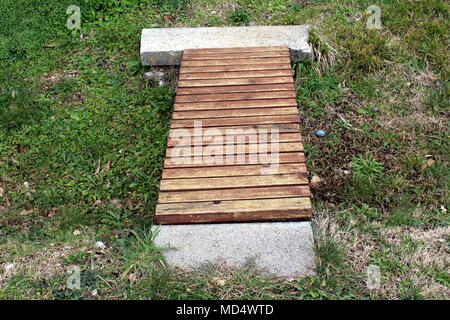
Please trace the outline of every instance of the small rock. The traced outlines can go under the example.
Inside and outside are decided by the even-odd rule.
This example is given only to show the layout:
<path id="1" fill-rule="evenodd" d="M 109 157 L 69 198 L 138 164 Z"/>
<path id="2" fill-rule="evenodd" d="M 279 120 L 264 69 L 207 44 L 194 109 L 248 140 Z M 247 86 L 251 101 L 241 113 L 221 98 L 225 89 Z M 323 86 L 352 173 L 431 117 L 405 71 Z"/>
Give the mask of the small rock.
<path id="1" fill-rule="evenodd" d="M 147 72 L 143 74 L 143 78 L 145 79 L 149 79 L 153 81 L 158 82 L 158 85 L 161 87 L 165 85 L 165 83 L 164 79 L 165 75 L 164 72 L 158 71 L 150 71 L 152 72 Z"/>
<path id="2" fill-rule="evenodd" d="M 312 179 L 311 180 L 311 185 L 315 186 L 316 185 L 320 184 L 323 180 L 319 175 L 313 175 Z"/>
<path id="3" fill-rule="evenodd" d="M 97 296 L 98 294 L 98 293 L 97 289 L 93 289 L 95 290 L 91 291 L 92 296 Z"/>
<path id="4" fill-rule="evenodd" d="M 374 106 L 373 109 L 374 112 L 379 112 L 379 108 L 376 106 Z"/>
<path id="5" fill-rule="evenodd" d="M 74 234 L 76 236 L 81 234 L 81 231 L 79 230 L 74 230 L 73 232 L 73 236 Z"/>
<path id="6" fill-rule="evenodd" d="M 323 130 L 316 130 L 315 133 L 316 136 L 320 137 L 324 137 L 326 134 L 327 133 Z"/>
<path id="7" fill-rule="evenodd" d="M 97 241 L 94 246 L 101 249 L 105 249 L 106 247 L 106 246 L 103 242 L 99 241 Z"/>
<path id="8" fill-rule="evenodd" d="M 15 267 L 16 266 L 12 263 L 8 264 L 4 266 L 4 271 L 5 275 L 10 275 L 13 271 Z"/>

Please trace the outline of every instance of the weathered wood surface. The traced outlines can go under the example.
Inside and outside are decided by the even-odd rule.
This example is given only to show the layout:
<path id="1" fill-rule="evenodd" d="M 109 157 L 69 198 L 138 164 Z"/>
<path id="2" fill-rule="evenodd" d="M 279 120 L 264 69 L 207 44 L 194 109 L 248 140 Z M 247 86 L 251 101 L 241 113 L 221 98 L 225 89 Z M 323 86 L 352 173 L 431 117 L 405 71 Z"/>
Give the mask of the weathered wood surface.
<path id="1" fill-rule="evenodd" d="M 288 47 L 271 47 L 184 50 L 176 98 L 167 147 L 158 203 L 156 209 L 156 222 L 163 224 L 293 220 L 311 217 L 310 190 L 300 130 L 296 98 Z"/>

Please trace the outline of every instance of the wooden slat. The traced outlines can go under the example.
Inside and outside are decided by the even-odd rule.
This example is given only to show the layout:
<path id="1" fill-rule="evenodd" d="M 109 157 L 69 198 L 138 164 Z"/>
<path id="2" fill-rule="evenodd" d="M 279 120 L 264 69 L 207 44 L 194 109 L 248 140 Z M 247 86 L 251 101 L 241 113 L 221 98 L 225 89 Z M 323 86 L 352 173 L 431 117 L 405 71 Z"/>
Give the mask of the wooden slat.
<path id="1" fill-rule="evenodd" d="M 227 135 L 246 135 L 259 133 L 263 132 L 267 132 L 269 134 L 273 131 L 277 131 L 281 134 L 282 133 L 299 133 L 299 123 L 286 123 L 284 124 L 268 124 L 245 126 L 226 126 L 218 128 L 182 128 L 182 133 L 188 137 L 206 136 Z M 169 135 L 169 139 L 177 138 L 176 133 L 179 129 L 170 129 Z"/>
<path id="2" fill-rule="evenodd" d="M 266 84 L 244 85 L 225 86 L 203 87 L 193 87 L 177 88 L 177 96 L 181 95 L 200 94 L 230 93 L 249 92 L 266 92 L 277 91 L 294 90 L 294 83 L 285 83 L 281 84 Z"/>
<path id="3" fill-rule="evenodd" d="M 293 77 L 262 77 L 260 78 L 238 78 L 218 79 L 196 80 L 181 80 L 177 83 L 179 87 L 195 87 L 212 86 L 235 85 L 241 85 L 264 84 L 289 83 L 293 83 Z"/>
<path id="4" fill-rule="evenodd" d="M 207 66 L 203 67 L 199 66 L 195 67 L 184 67 L 180 69 L 180 75 L 185 74 L 192 73 L 196 73 L 209 72 L 207 73 L 216 72 L 222 72 L 245 71 L 271 70 L 291 69 L 290 66 L 285 63 L 280 64 L 264 64 L 234 65 L 227 65 Z"/>
<path id="5" fill-rule="evenodd" d="M 212 110 L 179 111 L 173 113 L 173 119 L 196 119 L 200 118 L 205 119 L 231 117 L 257 116 L 286 115 L 298 114 L 297 107 L 285 107 L 275 108 L 250 108 L 234 109 Z"/>
<path id="6" fill-rule="evenodd" d="M 194 168 L 179 168 L 165 169 L 162 176 L 163 179 L 192 178 L 219 177 L 222 177 L 256 175 L 264 175 L 266 171 L 263 170 L 270 170 L 274 169 L 275 172 L 270 174 L 307 173 L 306 167 L 305 163 L 293 163 L 289 164 L 276 164 L 254 165 L 230 166 L 218 166 L 206 170 L 200 167 Z"/>
<path id="7" fill-rule="evenodd" d="M 274 64 L 289 63 L 290 66 L 290 59 L 286 56 L 287 57 L 273 58 L 260 58 L 238 59 L 219 59 L 209 60 L 187 61 L 182 60 L 181 67 L 205 66 L 229 65 L 242 65 L 265 64 Z"/>
<path id="8" fill-rule="evenodd" d="M 254 52 L 275 51 L 279 51 L 283 52 L 289 49 L 288 48 L 287 46 L 262 46 L 260 47 L 245 47 L 223 48 L 216 48 L 194 49 L 185 49 L 183 53 L 183 54 L 187 55 L 192 54 L 212 54 L 225 53 L 248 52 Z"/>
<path id="9" fill-rule="evenodd" d="M 246 108 L 255 108 L 274 107 L 297 106 L 295 98 L 290 98 L 282 99 L 272 99 L 250 100 L 226 101 L 197 102 L 189 103 L 176 103 L 174 106 L 174 111 L 204 110 L 212 110 L 216 109 L 221 110 L 239 108 L 237 109 Z"/>
<path id="10" fill-rule="evenodd" d="M 206 163 L 201 157 L 181 157 L 177 158 L 175 157 L 173 158 L 166 158 L 164 162 L 164 168 L 176 168 L 199 167 L 203 167 L 208 168 L 218 166 L 221 164 L 210 163 Z M 289 153 L 280 153 L 278 161 L 280 164 L 285 163 L 294 163 L 305 162 L 305 155 L 301 152 L 291 152 Z M 250 160 L 255 160 L 253 161 L 246 161 L 243 165 L 256 164 L 260 164 L 264 162 L 259 158 L 255 159 L 251 158 L 247 158 Z M 226 163 L 227 167 L 233 164 Z M 243 164 L 236 163 L 234 165 L 241 165 Z"/>
<path id="11" fill-rule="evenodd" d="M 201 139 L 194 139 L 194 137 L 190 136 L 192 138 L 185 138 L 187 137 L 179 138 L 173 138 L 169 137 L 167 144 L 167 147 L 170 148 L 176 146 L 212 145 L 214 144 L 214 137 L 218 135 L 216 134 L 212 135 L 203 135 Z M 227 139 L 231 139 L 230 136 L 233 136 L 233 143 L 238 144 L 247 143 L 246 141 L 253 139 L 258 139 L 259 135 L 257 131 L 252 131 L 248 134 L 230 134 Z M 301 141 L 301 135 L 297 132 L 292 133 L 278 133 L 277 142 L 288 142 Z M 272 139 L 273 135 L 268 130 L 267 135 L 267 142 L 276 141 Z M 227 140 L 226 131 L 224 130 L 221 135 L 223 136 L 223 141 L 226 142 Z"/>
<path id="12" fill-rule="evenodd" d="M 221 101 L 246 100 L 272 99 L 295 98 L 296 96 L 294 91 L 290 90 L 288 91 L 279 91 L 265 92 L 245 93 L 211 94 L 184 95 L 177 95 L 175 99 L 175 104 L 186 103 L 204 102 Z"/>
<path id="13" fill-rule="evenodd" d="M 289 52 L 285 51 L 262 51 L 258 52 L 241 52 L 219 53 L 215 54 L 211 53 L 205 54 L 192 54 L 184 53 L 182 58 L 183 62 L 186 61 L 209 60 L 226 59 L 234 59 L 257 58 L 272 58 L 285 57 L 289 57 Z"/>
<path id="14" fill-rule="evenodd" d="M 311 206 L 310 198 L 304 197 L 299 198 L 264 199 L 244 200 L 218 201 L 162 204 L 158 204 L 156 210 L 156 222 L 162 224 L 169 223 L 173 224 L 180 223 L 223 222 L 232 221 L 254 221 L 293 220 L 310 216 Z"/>
<path id="15" fill-rule="evenodd" d="M 201 73 L 197 73 L 181 74 L 180 73 L 179 80 L 191 80 L 220 79 L 246 78 L 271 77 L 292 76 L 293 74 L 291 69 L 285 69 L 283 70 L 273 70 L 251 71 L 224 72 Z"/>
<path id="16" fill-rule="evenodd" d="M 198 190 L 207 189 L 209 190 L 223 188 L 248 187 L 268 186 L 285 185 L 297 185 L 308 184 L 308 178 L 306 173 L 302 173 L 298 174 L 286 174 L 270 175 L 244 176 L 211 178 L 193 179 L 185 178 L 187 179 L 173 179 L 161 180 L 160 191 L 176 190 Z"/>
<path id="17" fill-rule="evenodd" d="M 273 124 L 275 123 L 279 124 L 286 123 L 298 123 L 300 119 L 298 115 L 283 115 L 279 116 L 256 116 L 250 117 L 228 118 L 208 119 L 186 120 L 172 120 L 171 128 L 187 128 L 195 126 L 195 122 L 200 121 L 203 127 L 221 127 L 225 126 L 248 125 Z"/>
<path id="18" fill-rule="evenodd" d="M 262 187 L 244 188 L 224 189 L 208 190 L 186 191 L 171 191 L 161 192 L 159 198 L 159 203 L 179 203 L 205 201 L 242 200 L 279 198 L 300 197 L 310 197 L 310 191 L 309 187 L 304 185 L 302 186 L 282 186 Z"/>
<path id="19" fill-rule="evenodd" d="M 183 155 L 198 156 L 205 156 L 210 154 L 211 151 L 211 156 L 217 156 L 229 154 L 229 152 L 226 145 L 220 146 L 210 145 L 212 146 L 200 147 L 186 147 L 166 148 L 166 157 L 183 157 Z M 234 150 L 234 154 L 238 155 L 245 154 L 251 154 L 255 153 L 262 152 L 261 150 L 266 150 L 270 155 L 272 148 L 272 143 L 263 143 L 259 142 L 257 143 L 249 143 L 237 145 L 231 145 L 229 150 Z M 278 144 L 278 152 L 282 153 L 287 152 L 303 151 L 303 147 L 302 143 L 298 142 L 282 142 Z"/>

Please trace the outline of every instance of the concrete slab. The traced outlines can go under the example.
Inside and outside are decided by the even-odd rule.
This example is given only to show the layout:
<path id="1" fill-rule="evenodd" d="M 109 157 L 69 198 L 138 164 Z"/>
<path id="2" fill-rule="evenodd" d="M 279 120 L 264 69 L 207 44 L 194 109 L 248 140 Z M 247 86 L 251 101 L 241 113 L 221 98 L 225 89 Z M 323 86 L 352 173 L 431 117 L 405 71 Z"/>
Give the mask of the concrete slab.
<path id="1" fill-rule="evenodd" d="M 181 60 L 181 54 L 184 49 L 223 48 L 264 46 L 288 46 L 290 49 L 292 62 L 302 61 L 306 57 L 312 57 L 312 49 L 308 44 L 309 26 L 305 25 L 289 25 L 287 26 L 258 26 L 224 27 L 184 28 L 161 28 L 143 29 L 141 37 L 141 61 L 143 66 L 154 65 L 179 65 Z"/>
<path id="2" fill-rule="evenodd" d="M 216 224 L 163 225 L 158 227 L 160 231 L 155 240 L 157 246 L 167 249 L 164 253 L 166 261 L 169 265 L 186 269 L 193 269 L 208 263 L 223 263 L 231 267 L 241 267 L 250 264 L 264 273 L 268 273 L 278 276 L 293 277 L 313 274 L 315 262 L 315 255 L 313 247 L 313 232 L 309 221 L 293 222 L 236 223 Z"/>

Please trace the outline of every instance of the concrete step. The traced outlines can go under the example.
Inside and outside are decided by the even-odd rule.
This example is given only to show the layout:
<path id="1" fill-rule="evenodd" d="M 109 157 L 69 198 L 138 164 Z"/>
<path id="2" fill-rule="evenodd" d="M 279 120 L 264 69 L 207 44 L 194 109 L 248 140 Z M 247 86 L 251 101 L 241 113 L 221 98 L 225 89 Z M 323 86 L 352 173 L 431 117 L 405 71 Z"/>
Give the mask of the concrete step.
<path id="1" fill-rule="evenodd" d="M 165 260 L 170 266 L 185 269 L 194 269 L 210 263 L 224 263 L 230 267 L 239 268 L 250 264 L 258 270 L 276 276 L 291 277 L 313 275 L 315 265 L 315 255 L 312 230 L 310 221 L 292 222 L 237 223 L 207 224 L 162 225 L 158 227 L 159 232 L 155 239 L 155 244 L 159 247 L 166 249 L 164 253 Z"/>
<path id="2" fill-rule="evenodd" d="M 181 61 L 182 50 L 189 49 L 227 48 L 246 47 L 277 46 L 288 46 L 290 49 L 291 60 L 294 62 L 301 61 L 308 57 L 312 57 L 312 50 L 308 43 L 309 26 L 305 25 L 288 25 L 286 26 L 253 26 L 231 27 L 175 28 L 154 28 L 142 30 L 140 51 L 142 65 L 146 66 L 155 65 L 179 65 Z"/>

